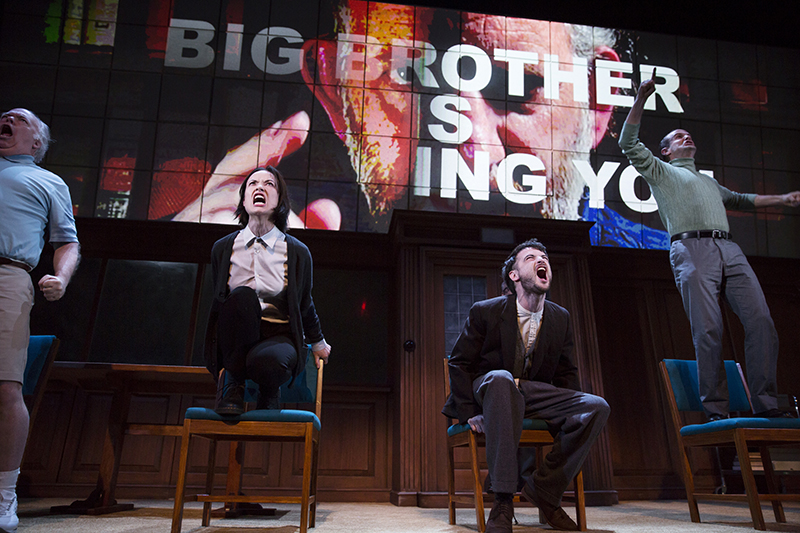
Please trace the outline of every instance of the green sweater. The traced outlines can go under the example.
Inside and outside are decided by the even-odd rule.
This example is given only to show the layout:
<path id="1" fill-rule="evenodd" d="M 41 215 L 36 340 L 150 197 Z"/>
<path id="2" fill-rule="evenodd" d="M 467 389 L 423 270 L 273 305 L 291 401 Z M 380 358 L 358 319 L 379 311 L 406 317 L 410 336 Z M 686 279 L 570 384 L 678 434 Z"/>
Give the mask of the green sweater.
<path id="1" fill-rule="evenodd" d="M 620 147 L 632 165 L 648 183 L 659 208 L 659 214 L 669 234 L 673 235 L 689 231 L 718 229 L 725 231 L 729 231 L 726 209 L 741 210 L 753 209 L 756 195 L 733 192 L 722 186 L 714 179 L 697 171 L 694 158 L 676 158 L 669 162 L 656 158 L 638 139 L 639 125 L 633 125 L 626 122 L 623 126 L 619 142 Z"/>

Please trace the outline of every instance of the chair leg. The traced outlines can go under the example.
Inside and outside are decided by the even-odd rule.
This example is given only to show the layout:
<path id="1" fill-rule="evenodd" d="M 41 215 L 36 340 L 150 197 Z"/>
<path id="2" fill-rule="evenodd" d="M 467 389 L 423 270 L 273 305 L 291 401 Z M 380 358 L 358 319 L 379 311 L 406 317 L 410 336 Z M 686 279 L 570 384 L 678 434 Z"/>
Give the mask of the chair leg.
<path id="1" fill-rule="evenodd" d="M 761 456 L 767 484 L 767 487 L 770 494 L 778 494 L 778 487 L 775 478 L 775 474 L 768 446 L 762 446 L 760 449 Z M 781 500 L 772 500 L 772 506 L 776 521 L 780 523 L 787 522 Z"/>
<path id="2" fill-rule="evenodd" d="M 171 533 L 180 533 L 182 520 L 184 499 L 184 494 L 187 472 L 188 456 L 190 436 L 189 427 L 191 421 L 184 421 L 184 430 L 181 440 L 181 444 L 178 474 L 175 497 Z"/>
<path id="3" fill-rule="evenodd" d="M 738 456 L 745 489 L 751 513 L 754 529 L 766 531 L 765 523 L 758 496 L 757 487 L 753 473 L 746 440 L 742 437 L 740 433 L 736 432 L 734 436 L 734 440 Z"/>
<path id="4" fill-rule="evenodd" d="M 311 488 L 310 497 L 313 499 L 310 505 L 309 515 L 309 528 L 315 528 L 315 520 L 317 501 L 317 484 L 318 476 L 319 454 L 319 439 L 314 444 L 312 461 L 311 484 Z"/>
<path id="5" fill-rule="evenodd" d="M 245 441 L 231 441 L 229 445 L 229 452 L 228 469 L 226 479 L 226 495 L 231 496 L 239 496 L 241 492 L 243 469 L 243 461 L 245 450 Z M 223 507 L 232 511 L 238 511 L 241 504 L 233 502 L 226 502 Z"/>
<path id="6" fill-rule="evenodd" d="M 213 489 L 216 457 L 217 439 L 209 439 L 209 453 L 207 465 L 205 493 L 209 495 L 212 493 Z M 204 502 L 201 523 L 205 528 L 210 524 L 212 502 Z"/>
<path id="7" fill-rule="evenodd" d="M 541 446 L 536 446 L 536 461 L 537 468 L 543 464 L 544 456 L 544 448 Z M 540 508 L 538 511 L 539 523 L 542 524 L 547 524 L 547 521 L 543 513 Z"/>
<path id="8" fill-rule="evenodd" d="M 456 525 L 456 516 L 454 496 L 455 496 L 455 486 L 454 473 L 455 469 L 454 456 L 454 448 L 448 443 L 448 499 L 449 521 L 450 525 Z"/>
<path id="9" fill-rule="evenodd" d="M 586 531 L 587 529 L 585 505 L 585 498 L 583 478 L 582 469 L 576 476 L 573 481 L 575 496 L 576 520 L 578 527 L 580 531 Z"/>
<path id="10" fill-rule="evenodd" d="M 310 422 L 306 427 L 305 441 L 304 446 L 304 454 L 303 475 L 301 501 L 301 516 L 300 533 L 307 533 L 309 518 L 309 499 L 311 487 L 311 477 L 313 446 L 313 427 Z"/>
<path id="11" fill-rule="evenodd" d="M 476 518 L 478 529 L 480 533 L 485 533 L 485 514 L 482 484 L 480 478 L 480 465 L 478 457 L 477 442 L 474 431 L 469 430 L 469 444 L 471 457 L 474 491 Z"/>
<path id="12" fill-rule="evenodd" d="M 692 522 L 700 523 L 699 508 L 694 493 L 694 485 L 691 467 L 689 461 L 686 447 L 680 445 L 679 450 L 681 464 L 681 472 L 684 483 L 690 513 L 690 517 Z"/>

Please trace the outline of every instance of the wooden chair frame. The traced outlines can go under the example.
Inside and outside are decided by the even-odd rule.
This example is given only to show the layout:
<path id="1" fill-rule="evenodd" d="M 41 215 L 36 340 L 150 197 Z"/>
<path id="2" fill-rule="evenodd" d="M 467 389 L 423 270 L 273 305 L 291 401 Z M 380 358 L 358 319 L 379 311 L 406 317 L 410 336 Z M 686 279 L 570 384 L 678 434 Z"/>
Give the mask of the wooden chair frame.
<path id="1" fill-rule="evenodd" d="M 777 494 L 777 484 L 768 446 L 794 445 L 800 447 L 800 429 L 769 427 L 728 427 L 719 430 L 690 435 L 681 435 L 682 423 L 666 361 L 660 361 L 662 382 L 665 388 L 667 402 L 669 406 L 673 431 L 679 445 L 679 455 L 681 475 L 685 486 L 691 520 L 700 523 L 698 500 L 713 501 L 742 501 L 748 503 L 754 527 L 758 530 L 767 530 L 761 507 L 761 501 L 771 501 L 776 522 L 786 522 L 785 514 L 782 505 L 782 501 L 800 501 L 800 494 Z M 746 494 L 712 494 L 696 492 L 688 452 L 690 447 L 707 447 L 710 446 L 734 446 L 738 456 Z M 759 448 L 769 493 L 759 495 L 748 450 L 750 446 Z M 749 400 L 749 391 L 739 367 L 739 375 Z M 747 419 L 741 418 L 742 423 L 747 425 Z M 771 419 L 750 419 L 755 421 Z M 774 419 L 781 422 L 786 419 Z"/>
<path id="2" fill-rule="evenodd" d="M 447 435 L 448 470 L 448 499 L 449 521 L 451 525 L 456 525 L 456 504 L 466 504 L 475 508 L 478 529 L 480 533 L 484 533 L 486 528 L 484 497 L 482 484 L 478 451 L 478 446 L 485 446 L 484 435 L 470 429 L 453 435 Z M 466 447 L 470 450 L 470 458 L 472 477 L 471 481 L 473 486 L 472 494 L 455 494 L 455 463 L 454 454 L 455 448 Z M 519 447 L 535 447 L 537 451 L 537 464 L 541 464 L 544 456 L 543 447 L 553 445 L 553 437 L 547 429 L 523 429 Z M 580 531 L 586 531 L 585 497 L 582 470 L 573 479 L 576 513 L 576 522 Z M 448 361 L 445 357 L 444 362 L 445 399 L 450 395 Z M 521 502 L 521 496 L 515 495 L 514 502 Z M 545 523 L 545 520 L 540 511 L 540 523 Z"/>
<path id="3" fill-rule="evenodd" d="M 287 422 L 241 421 L 232 423 L 209 420 L 185 418 L 181 442 L 179 469 L 171 533 L 180 533 L 182 520 L 190 441 L 194 437 L 203 437 L 210 440 L 208 465 L 205 492 L 187 499 L 203 502 L 202 526 L 208 526 L 211 518 L 211 503 L 216 502 L 225 503 L 227 508 L 230 504 L 259 502 L 289 504 L 300 504 L 301 510 L 300 533 L 306 533 L 309 527 L 315 527 L 316 498 L 320 432 L 312 422 Z M 241 444 L 248 441 L 300 442 L 304 444 L 303 478 L 301 496 L 240 496 L 243 452 Z M 226 494 L 212 495 L 217 441 L 232 441 L 226 487 Z M 315 415 L 321 422 L 323 365 L 321 361 L 316 380 Z M 314 364 L 313 356 L 308 363 Z"/>

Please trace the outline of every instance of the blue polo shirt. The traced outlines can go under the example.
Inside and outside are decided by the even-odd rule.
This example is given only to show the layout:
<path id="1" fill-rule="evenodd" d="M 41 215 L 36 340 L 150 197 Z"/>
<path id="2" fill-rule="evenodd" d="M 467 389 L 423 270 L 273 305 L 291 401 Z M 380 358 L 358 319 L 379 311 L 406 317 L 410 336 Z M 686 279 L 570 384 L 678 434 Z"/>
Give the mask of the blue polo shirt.
<path id="1" fill-rule="evenodd" d="M 68 187 L 60 177 L 36 165 L 32 155 L 0 156 L 0 256 L 30 265 L 33 269 L 37 265 L 44 245 L 45 228 L 49 228 L 49 241 L 63 243 L 78 242 L 76 227 L 72 211 L 72 204 Z"/>

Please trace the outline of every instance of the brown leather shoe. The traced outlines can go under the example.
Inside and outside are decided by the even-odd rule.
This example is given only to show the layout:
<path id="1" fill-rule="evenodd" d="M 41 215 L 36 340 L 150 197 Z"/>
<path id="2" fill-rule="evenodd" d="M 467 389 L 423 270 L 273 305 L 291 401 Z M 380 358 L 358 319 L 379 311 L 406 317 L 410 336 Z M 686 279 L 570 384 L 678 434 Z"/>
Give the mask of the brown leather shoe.
<path id="1" fill-rule="evenodd" d="M 513 501 L 511 498 L 496 498 L 486 524 L 485 533 L 512 533 L 512 521 L 514 516 Z"/>
<path id="2" fill-rule="evenodd" d="M 553 529 L 565 531 L 578 531 L 579 529 L 577 525 L 560 506 L 555 506 L 537 498 L 535 490 L 529 483 L 526 483 L 521 492 L 522 495 L 526 500 L 535 505 L 541 510 L 546 521 Z"/>

